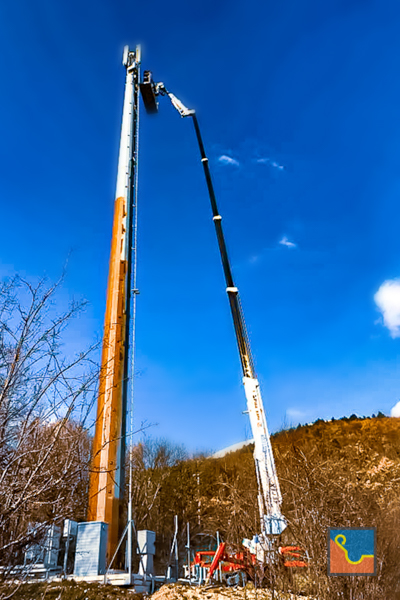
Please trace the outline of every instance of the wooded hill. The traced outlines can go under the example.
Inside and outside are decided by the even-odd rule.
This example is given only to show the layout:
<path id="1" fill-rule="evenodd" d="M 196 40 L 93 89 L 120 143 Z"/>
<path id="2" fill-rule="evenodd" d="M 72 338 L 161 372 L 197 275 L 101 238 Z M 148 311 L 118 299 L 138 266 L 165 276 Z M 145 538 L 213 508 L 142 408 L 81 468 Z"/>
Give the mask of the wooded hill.
<path id="1" fill-rule="evenodd" d="M 21 564 L 25 548 L 53 523 L 60 525 L 66 517 L 81 521 L 86 519 L 91 441 L 85 424 L 97 395 L 98 365 L 92 356 L 97 344 L 73 356 L 63 356 L 63 335 L 68 324 L 83 311 L 86 303 L 72 301 L 63 313 L 55 314 L 52 304 L 59 285 L 41 280 L 33 284 L 18 276 L 0 283 L 0 565 Z M 290 524 L 281 539 L 282 544 L 295 542 L 309 552 L 310 566 L 306 581 L 318 598 L 359 598 L 395 600 L 395 583 L 400 579 L 399 561 L 400 547 L 400 420 L 383 417 L 359 419 L 354 415 L 348 419 L 323 421 L 274 434 L 272 441 L 283 497 L 283 512 Z M 157 535 L 157 572 L 161 573 L 167 566 L 174 528 L 174 516 L 178 515 L 181 562 L 185 555 L 186 523 L 190 524 L 192 547 L 215 547 L 217 533 L 234 547 L 238 547 L 244 537 L 250 538 L 260 531 L 255 470 L 251 445 L 219 459 L 200 456 L 189 459 L 183 449 L 164 442 L 146 441 L 133 447 L 127 459 L 132 462 L 134 518 L 137 529 L 153 529 Z M 378 577 L 327 577 L 327 531 L 329 527 L 377 527 Z"/>
<path id="2" fill-rule="evenodd" d="M 395 598 L 395 585 L 400 576 L 399 562 L 400 550 L 400 420 L 381 416 L 372 418 L 353 417 L 326 422 L 319 420 L 313 424 L 279 432 L 271 437 L 283 498 L 283 511 L 290 525 L 282 537 L 281 544 L 297 543 L 306 549 L 310 557 L 308 581 L 319 598 L 359 598 Z M 218 459 L 202 457 L 183 460 L 166 444 L 154 444 L 150 452 L 142 443 L 134 448 L 134 465 L 135 521 L 138 529 L 149 528 L 157 532 L 157 565 L 160 572 L 165 568 L 172 539 L 174 514 L 178 515 L 180 527 L 180 557 L 185 557 L 186 523 L 190 524 L 193 547 L 215 546 L 216 531 L 235 548 L 244 537 L 251 537 L 260 530 L 256 497 L 257 489 L 251 445 Z M 327 577 L 327 532 L 329 527 L 377 527 L 378 576 L 374 577 Z"/>

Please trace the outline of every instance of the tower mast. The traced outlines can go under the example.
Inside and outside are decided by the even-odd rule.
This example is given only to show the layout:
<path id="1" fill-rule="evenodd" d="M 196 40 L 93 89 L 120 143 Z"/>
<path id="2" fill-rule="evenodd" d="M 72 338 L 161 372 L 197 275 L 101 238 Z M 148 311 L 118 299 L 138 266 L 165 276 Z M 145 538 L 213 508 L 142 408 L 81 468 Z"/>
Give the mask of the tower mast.
<path id="1" fill-rule="evenodd" d="M 108 281 L 96 423 L 92 451 L 92 460 L 89 487 L 88 521 L 103 521 L 108 524 L 108 537 L 107 554 L 109 562 L 118 545 L 120 525 L 120 505 L 124 488 L 125 471 L 124 467 L 129 364 L 129 352 L 132 260 L 133 230 L 136 214 L 136 202 L 139 100 L 140 60 L 140 45 L 132 52 L 127 45 L 124 49 L 123 63 L 126 68 L 126 79 L 121 132 L 110 259 Z"/>

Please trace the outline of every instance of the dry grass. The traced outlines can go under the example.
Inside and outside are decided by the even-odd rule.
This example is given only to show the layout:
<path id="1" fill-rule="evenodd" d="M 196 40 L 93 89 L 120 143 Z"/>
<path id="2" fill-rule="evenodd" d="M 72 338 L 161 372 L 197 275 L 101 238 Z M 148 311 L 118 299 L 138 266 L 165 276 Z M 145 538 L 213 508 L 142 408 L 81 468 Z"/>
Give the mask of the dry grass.
<path id="1" fill-rule="evenodd" d="M 281 592 L 275 591 L 274 593 L 268 589 L 255 589 L 253 585 L 249 584 L 244 588 L 231 588 L 220 586 L 204 586 L 198 587 L 173 584 L 163 586 L 151 596 L 151 600 L 248 600 L 317 600 L 306 596 L 299 596 L 286 592 Z"/>
<path id="2" fill-rule="evenodd" d="M 20 585 L 10 582 L 0 586 L 0 600 L 107 600 L 142 600 L 142 594 L 137 594 L 132 590 L 125 589 L 110 585 L 69 581 L 62 582 L 37 582 L 27 583 Z"/>

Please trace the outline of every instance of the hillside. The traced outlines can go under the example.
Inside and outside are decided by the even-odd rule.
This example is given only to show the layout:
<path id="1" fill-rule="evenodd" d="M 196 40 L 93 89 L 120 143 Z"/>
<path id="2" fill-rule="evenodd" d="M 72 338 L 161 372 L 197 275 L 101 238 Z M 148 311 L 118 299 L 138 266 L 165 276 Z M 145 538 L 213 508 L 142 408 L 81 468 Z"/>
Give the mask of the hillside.
<path id="1" fill-rule="evenodd" d="M 327 422 L 318 421 L 311 426 L 306 426 L 276 434 L 273 438 L 274 451 L 281 471 L 285 469 L 285 464 L 289 461 L 292 473 L 299 469 L 309 481 L 311 464 L 313 469 L 317 469 L 319 477 L 315 471 L 312 476 L 318 488 L 318 481 L 324 481 L 332 476 L 335 487 L 347 493 L 357 488 L 357 495 L 368 495 L 369 501 L 386 508 L 398 496 L 400 476 L 400 419 L 384 418 L 366 419 L 345 419 Z M 283 483 L 287 495 L 288 487 Z"/>
<path id="2" fill-rule="evenodd" d="M 400 600 L 400 571 L 398 559 L 400 552 L 400 419 L 381 418 L 355 418 L 318 422 L 277 433 L 271 437 L 283 499 L 283 512 L 288 522 L 288 528 L 281 537 L 280 544 L 298 543 L 310 556 L 310 568 L 290 572 L 282 567 L 265 565 L 259 569 L 257 585 L 267 588 L 264 593 L 252 591 L 251 586 L 240 592 L 204 589 L 188 591 L 181 587 L 164 587 L 155 596 L 155 600 L 221 600 L 225 597 L 243 600 L 277 598 L 293 599 L 302 594 L 316 600 Z M 178 516 L 180 566 L 186 561 L 187 522 L 190 528 L 192 550 L 216 547 L 217 530 L 232 551 L 239 548 L 243 537 L 251 537 L 260 530 L 255 471 L 251 444 L 220 458 L 199 457 L 187 459 L 182 449 L 162 442 L 149 442 L 135 446 L 132 454 L 134 475 L 134 519 L 137 529 L 147 528 L 155 531 L 157 536 L 155 565 L 157 574 L 165 573 L 169 558 L 174 527 L 174 515 Z M 377 577 L 327 577 L 327 535 L 329 527 L 377 527 Z M 64 583 L 48 587 L 45 583 L 19 587 L 14 598 L 63 598 L 68 599 L 125 597 L 131 593 L 103 587 Z M 0 588 L 0 598 L 10 596 L 8 584 Z"/>
<path id="3" fill-rule="evenodd" d="M 281 538 L 282 543 L 298 543 L 309 553 L 311 564 L 308 580 L 309 591 L 321 598 L 395 598 L 395 585 L 400 576 L 397 557 L 400 553 L 399 532 L 400 518 L 400 419 L 383 418 L 352 418 L 316 423 L 280 432 L 271 437 L 283 498 L 283 511 L 290 525 Z M 139 529 L 145 526 L 157 531 L 158 567 L 162 571 L 168 559 L 174 513 L 179 517 L 181 555 L 184 556 L 185 530 L 186 522 L 190 524 L 193 547 L 213 547 L 216 531 L 234 547 L 239 545 L 243 537 L 250 537 L 259 531 L 259 518 L 256 497 L 257 488 L 251 444 L 220 458 L 201 458 L 179 461 L 169 466 L 148 468 L 136 471 L 136 522 Z M 378 577 L 327 577 L 327 527 L 377 527 Z M 275 574 L 265 572 L 265 584 Z"/>

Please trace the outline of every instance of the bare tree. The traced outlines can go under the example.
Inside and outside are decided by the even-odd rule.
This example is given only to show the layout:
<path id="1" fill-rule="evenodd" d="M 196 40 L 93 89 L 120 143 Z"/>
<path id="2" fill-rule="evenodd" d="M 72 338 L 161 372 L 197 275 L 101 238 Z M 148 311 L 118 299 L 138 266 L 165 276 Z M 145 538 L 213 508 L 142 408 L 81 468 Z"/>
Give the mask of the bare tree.
<path id="1" fill-rule="evenodd" d="M 160 491 L 170 474 L 172 467 L 187 459 L 187 454 L 182 446 L 173 444 L 164 439 L 155 439 L 146 437 L 143 441 L 133 446 L 127 456 L 127 461 L 132 460 L 133 476 L 133 487 L 132 485 L 134 518 L 136 524 L 139 529 L 145 527 L 157 527 L 157 521 L 162 520 L 165 507 L 160 505 Z"/>
<path id="2" fill-rule="evenodd" d="M 49 524 L 58 523 L 65 517 L 83 518 L 85 509 L 90 453 L 90 441 L 86 428 L 86 421 L 96 394 L 98 367 L 92 356 L 97 343 L 77 355 L 67 356 L 63 351 L 63 333 L 70 322 L 82 312 L 87 303 L 72 301 L 64 312 L 55 314 L 55 294 L 62 280 L 51 286 L 43 279 L 34 284 L 17 276 L 0 284 L 0 563 L 4 565 L 20 560 L 21 551 L 31 539 L 30 530 L 35 523 L 36 531 L 44 531 Z"/>

